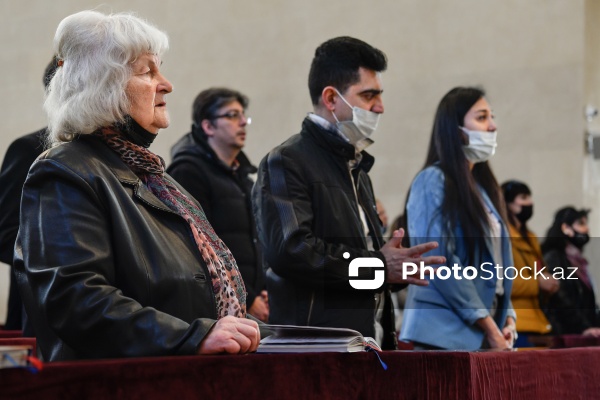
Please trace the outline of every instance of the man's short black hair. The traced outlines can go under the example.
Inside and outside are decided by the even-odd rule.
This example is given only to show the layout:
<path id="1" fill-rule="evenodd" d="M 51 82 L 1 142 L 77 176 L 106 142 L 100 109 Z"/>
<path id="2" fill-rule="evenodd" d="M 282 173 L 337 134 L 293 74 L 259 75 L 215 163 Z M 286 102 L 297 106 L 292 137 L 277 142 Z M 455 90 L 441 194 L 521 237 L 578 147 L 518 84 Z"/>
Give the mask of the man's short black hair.
<path id="1" fill-rule="evenodd" d="M 313 105 L 317 105 L 324 87 L 333 86 L 343 93 L 347 88 L 360 80 L 359 69 L 360 67 L 377 72 L 384 72 L 387 67 L 387 59 L 385 54 L 378 49 L 358 39 L 346 36 L 331 39 L 323 43 L 316 49 L 310 70 L 308 82 L 310 95 Z"/>
<path id="2" fill-rule="evenodd" d="M 226 88 L 209 88 L 199 93 L 195 99 L 192 108 L 192 118 L 195 125 L 201 129 L 201 122 L 206 119 L 212 120 L 216 115 L 218 109 L 231 102 L 236 101 L 240 103 L 244 110 L 246 109 L 249 103 L 248 97 L 237 91 Z"/>

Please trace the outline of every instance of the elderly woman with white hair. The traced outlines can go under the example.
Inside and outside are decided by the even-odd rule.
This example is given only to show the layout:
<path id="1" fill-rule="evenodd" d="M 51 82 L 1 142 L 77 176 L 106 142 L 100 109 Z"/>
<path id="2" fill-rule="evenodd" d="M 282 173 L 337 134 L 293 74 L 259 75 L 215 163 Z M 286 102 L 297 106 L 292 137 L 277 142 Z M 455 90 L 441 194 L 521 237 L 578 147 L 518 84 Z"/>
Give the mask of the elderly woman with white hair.
<path id="1" fill-rule="evenodd" d="M 250 352 L 256 350 L 260 337 L 256 322 L 246 318 L 246 291 L 235 261 L 227 248 L 214 232 L 197 202 L 165 172 L 163 160 L 148 149 L 160 129 L 169 126 L 166 97 L 173 87 L 160 71 L 161 57 L 169 45 L 163 32 L 131 14 L 106 15 L 92 11 L 84 11 L 65 18 L 58 27 L 54 41 L 59 67 L 50 84 L 45 105 L 49 118 L 48 150 L 33 164 L 23 190 L 19 233 L 15 251 L 15 266 L 23 299 L 43 359 L 47 361 L 102 358 Z"/>

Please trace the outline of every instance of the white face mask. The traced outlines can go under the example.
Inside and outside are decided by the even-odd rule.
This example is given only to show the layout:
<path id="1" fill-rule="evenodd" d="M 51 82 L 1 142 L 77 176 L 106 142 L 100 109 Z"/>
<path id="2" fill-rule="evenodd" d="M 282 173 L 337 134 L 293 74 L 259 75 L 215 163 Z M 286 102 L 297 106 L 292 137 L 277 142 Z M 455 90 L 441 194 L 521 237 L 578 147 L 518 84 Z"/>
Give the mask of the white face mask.
<path id="1" fill-rule="evenodd" d="M 369 138 L 376 129 L 378 125 L 380 114 L 357 107 L 352 107 L 340 93 L 336 90 L 336 91 L 340 97 L 352 110 L 353 116 L 352 121 L 339 121 L 334 113 L 332 113 L 337 123 L 337 128 L 358 151 L 361 151 L 374 142 Z"/>
<path id="2" fill-rule="evenodd" d="M 486 161 L 494 155 L 497 144 L 497 131 L 492 132 L 484 131 L 475 131 L 469 130 L 463 127 L 459 127 L 469 138 L 469 145 L 463 145 L 465 156 L 470 162 L 477 163 Z"/>

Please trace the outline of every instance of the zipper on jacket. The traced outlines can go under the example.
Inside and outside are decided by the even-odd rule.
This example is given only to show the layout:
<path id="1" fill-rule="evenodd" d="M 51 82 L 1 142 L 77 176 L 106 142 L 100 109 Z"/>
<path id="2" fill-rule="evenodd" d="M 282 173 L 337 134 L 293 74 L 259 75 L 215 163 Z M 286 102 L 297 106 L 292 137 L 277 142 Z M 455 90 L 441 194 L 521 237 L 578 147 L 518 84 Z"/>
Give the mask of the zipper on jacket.
<path id="1" fill-rule="evenodd" d="M 366 227 L 369 230 L 375 230 L 379 224 L 375 224 L 372 220 L 371 217 L 364 206 L 360 200 L 358 195 L 358 191 L 360 186 L 360 178 L 356 183 L 356 187 L 354 184 L 354 178 L 352 174 L 351 170 L 349 170 L 356 201 L 359 208 L 363 210 L 363 214 L 365 215 L 366 222 L 371 225 Z M 372 238 L 377 244 L 378 248 L 380 248 L 384 245 L 378 235 L 373 232 Z M 360 209 L 359 210 L 359 217 L 360 215 Z M 361 223 L 362 225 L 362 218 Z"/>
<path id="2" fill-rule="evenodd" d="M 370 229 L 376 229 L 378 225 L 375 225 L 366 211 L 365 212 L 365 216 L 370 224 L 371 225 Z M 383 245 L 378 235 L 374 233 L 374 234 L 372 237 L 377 243 L 379 250 Z M 362 208 L 362 205 L 359 200 L 360 207 L 361 206 Z M 364 211 L 364 206 L 363 209 Z"/>
<path id="3" fill-rule="evenodd" d="M 366 249 L 368 249 L 368 244 L 366 239 L 363 225 L 363 221 L 361 217 L 361 209 L 362 205 L 360 203 L 358 196 L 357 186 L 355 184 L 354 178 L 352 174 L 352 170 L 348 164 L 348 170 L 351 182 L 351 186 L 352 186 L 356 203 L 358 215 L 361 227 L 362 233 L 363 243 Z M 363 214 L 365 214 L 365 219 L 369 218 L 367 217 L 366 213 L 363 208 Z M 366 228 L 369 229 L 368 225 Z"/>

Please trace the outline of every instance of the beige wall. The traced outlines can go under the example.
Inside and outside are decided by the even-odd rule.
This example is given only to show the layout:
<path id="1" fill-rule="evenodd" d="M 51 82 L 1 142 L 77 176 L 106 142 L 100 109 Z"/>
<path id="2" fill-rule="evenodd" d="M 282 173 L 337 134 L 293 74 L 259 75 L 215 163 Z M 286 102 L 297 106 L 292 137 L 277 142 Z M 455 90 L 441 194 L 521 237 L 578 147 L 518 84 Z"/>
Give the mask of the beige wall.
<path id="1" fill-rule="evenodd" d="M 584 73 L 585 84 L 584 95 L 586 103 L 600 109 L 600 23 L 600 2 L 595 0 L 587 0 L 585 4 L 585 50 Z M 590 154 L 583 159 L 583 179 L 584 205 L 594 210 L 589 216 L 590 228 L 593 236 L 596 236 L 586 248 L 587 256 L 594 261 L 593 265 L 596 287 L 600 289 L 600 241 L 600 160 L 596 160 Z M 587 131 L 600 137 L 600 116 L 596 116 L 587 125 Z"/>
<path id="2" fill-rule="evenodd" d="M 376 191 L 393 219 L 402 209 L 407 188 L 424 160 L 433 114 L 439 99 L 454 85 L 483 84 L 496 114 L 499 131 L 499 149 L 492 162 L 499 181 L 516 177 L 530 183 L 536 200 L 536 212 L 531 225 L 542 236 L 550 222 L 553 211 L 567 203 L 583 205 L 582 174 L 583 106 L 588 100 L 584 89 L 586 50 L 590 50 L 585 38 L 586 12 L 593 1 L 575 0 L 385 0 L 371 2 L 306 0 L 297 2 L 269 0 L 251 2 L 233 1 L 130 0 L 106 2 L 99 10 L 135 11 L 170 34 L 171 49 L 164 59 L 163 70 L 176 89 L 167 99 L 173 124 L 161 133 L 152 149 L 169 160 L 169 148 L 190 126 L 190 105 L 198 91 L 213 85 L 227 85 L 245 92 L 252 99 L 249 111 L 253 118 L 247 152 L 257 164 L 269 149 L 299 130 L 302 117 L 311 110 L 306 81 L 313 50 L 323 41 L 337 35 L 354 35 L 386 51 L 390 66 L 384 77 L 386 111 L 369 152 L 378 157 L 372 175 Z M 81 0 L 34 0 L 26 1 L 0 0 L 0 36 L 3 42 L 0 107 L 3 124 L 0 149 L 2 155 L 12 139 L 45 125 L 42 109 L 42 71 L 52 55 L 51 42 L 57 24 L 69 13 L 98 6 L 98 2 Z"/>

